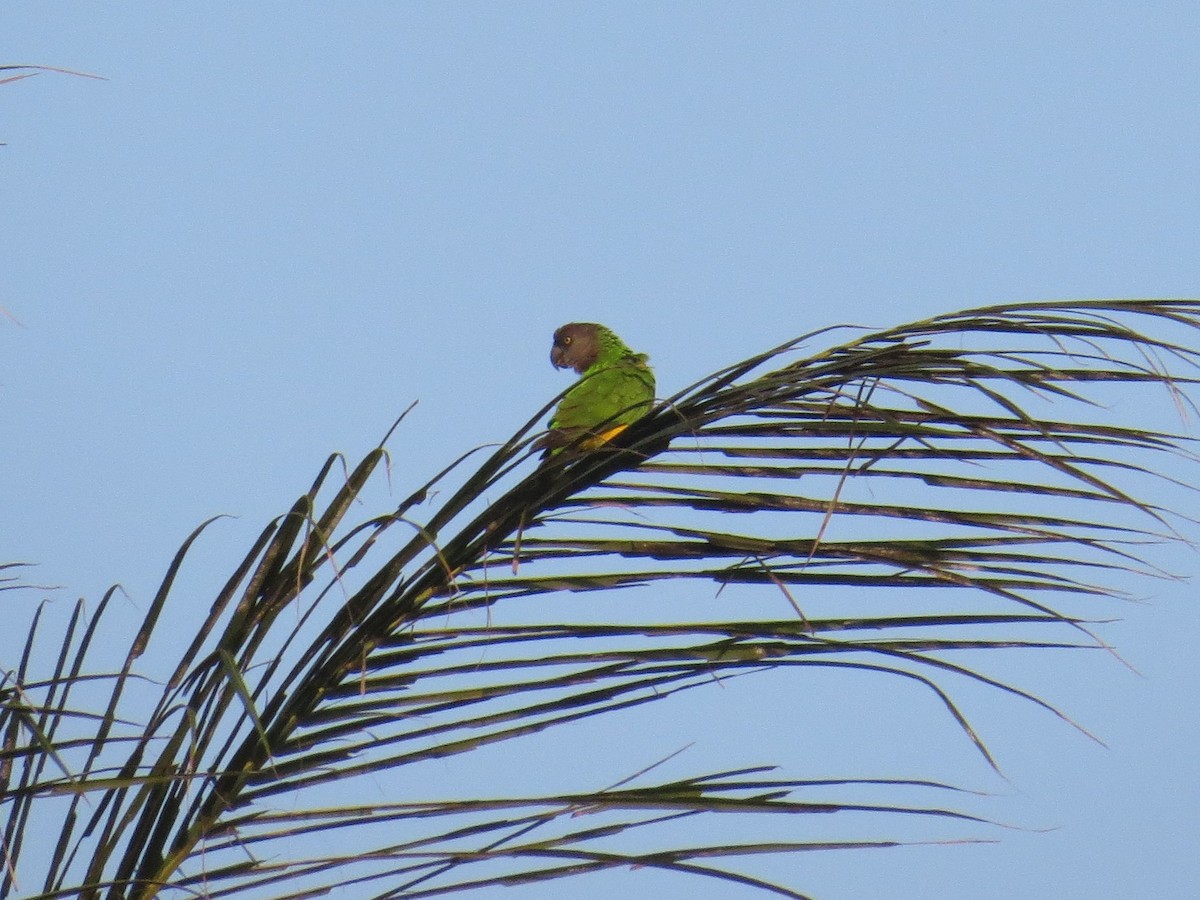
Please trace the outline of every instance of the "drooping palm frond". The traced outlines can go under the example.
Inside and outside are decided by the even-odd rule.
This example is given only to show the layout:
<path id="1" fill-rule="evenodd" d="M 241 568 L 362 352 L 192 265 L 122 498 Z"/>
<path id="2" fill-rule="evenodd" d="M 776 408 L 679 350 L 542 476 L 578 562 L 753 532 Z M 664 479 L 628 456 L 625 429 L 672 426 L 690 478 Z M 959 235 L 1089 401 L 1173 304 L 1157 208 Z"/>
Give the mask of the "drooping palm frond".
<path id="1" fill-rule="evenodd" d="M 1113 593 L 1114 573 L 1156 574 L 1146 543 L 1179 538 L 1191 523 L 1152 499 L 1157 481 L 1188 492 L 1196 479 L 1166 472 L 1196 463 L 1190 438 L 1140 422 L 1147 389 L 1159 387 L 1185 411 L 1196 372 L 1200 302 L 1154 300 L 1019 304 L 963 312 L 871 334 L 807 355 L 812 334 L 720 371 L 664 402 L 607 450 L 537 465 L 530 448 L 544 411 L 466 475 L 470 453 L 411 494 L 396 510 L 348 527 L 344 520 L 386 457 L 380 447 L 341 480 L 331 458 L 308 493 L 267 529 L 214 598 L 205 623 L 168 673 L 147 714 L 137 661 L 170 642 L 161 625 L 178 599 L 172 589 L 198 529 L 179 552 L 119 668 L 96 673 L 86 667 L 109 598 L 89 618 L 77 613 L 41 661 L 36 621 L 22 662 L 10 673 L 0 729 L 7 895 L 26 868 L 41 865 L 39 884 L 20 883 L 22 896 L 151 897 L 167 886 L 205 896 L 304 897 L 350 883 L 358 896 L 421 897 L 638 865 L 726 880 L 797 898 L 804 895 L 739 870 L 751 855 L 891 843 L 797 838 L 804 815 L 850 810 L 973 822 L 975 817 L 937 803 L 828 802 L 829 781 L 780 778 L 757 766 L 658 781 L 650 770 L 604 788 L 584 771 L 571 791 L 467 797 L 404 777 L 435 760 L 486 752 L 547 730 L 659 701 L 735 677 L 781 670 L 894 674 L 928 688 L 990 764 L 995 761 L 942 682 L 960 677 L 1053 707 L 963 661 L 966 652 L 1099 646 L 1087 622 L 1097 598 Z M 677 613 L 698 590 L 730 600 L 723 616 L 681 619 Z M 638 620 L 612 622 L 600 601 L 641 586 Z M 724 824 L 721 841 L 687 842 L 689 824 L 714 815 Z M 33 860 L 26 836 L 56 820 L 54 849 Z M 1135 391 L 1137 421 L 1114 421 L 1104 406 Z M 74 696 L 98 683 L 105 687 L 105 709 L 76 708 Z M 767 820 L 794 837 L 757 839 Z M 505 621 L 479 618 L 493 609 L 518 613 Z M 949 786 L 896 780 L 941 795 Z M 566 595 L 590 595 L 596 602 L 564 604 Z"/>
<path id="2" fill-rule="evenodd" d="M 7 72 L 14 72 L 18 74 L 8 75 L 0 75 L 0 85 L 32 77 L 42 72 L 53 72 L 100 80 L 107 80 L 103 76 L 57 67 L 41 65 L 11 65 L 0 65 L 0 73 Z"/>
<path id="3" fill-rule="evenodd" d="M 38 65 L 7 64 L 9 65 L 0 65 L 0 86 L 30 78 L 44 72 L 50 72 L 77 76 L 99 80 L 108 80 L 102 76 L 58 67 Z M 16 322 L 15 318 L 2 307 L 0 307 L 0 313 Z M 5 142 L 0 142 L 0 146 L 5 146 Z"/>

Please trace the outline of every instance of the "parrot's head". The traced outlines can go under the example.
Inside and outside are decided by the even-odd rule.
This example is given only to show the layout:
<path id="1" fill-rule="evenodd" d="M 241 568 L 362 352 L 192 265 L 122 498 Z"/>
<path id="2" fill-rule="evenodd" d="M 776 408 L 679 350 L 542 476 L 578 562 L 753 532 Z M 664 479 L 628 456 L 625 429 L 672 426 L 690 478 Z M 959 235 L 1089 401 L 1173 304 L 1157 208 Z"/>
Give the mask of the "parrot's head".
<path id="1" fill-rule="evenodd" d="M 569 323 L 558 328 L 555 332 L 550 357 L 552 364 L 557 368 L 571 368 L 581 374 L 596 362 L 601 350 L 601 335 L 608 330 L 603 326 L 592 323 Z"/>

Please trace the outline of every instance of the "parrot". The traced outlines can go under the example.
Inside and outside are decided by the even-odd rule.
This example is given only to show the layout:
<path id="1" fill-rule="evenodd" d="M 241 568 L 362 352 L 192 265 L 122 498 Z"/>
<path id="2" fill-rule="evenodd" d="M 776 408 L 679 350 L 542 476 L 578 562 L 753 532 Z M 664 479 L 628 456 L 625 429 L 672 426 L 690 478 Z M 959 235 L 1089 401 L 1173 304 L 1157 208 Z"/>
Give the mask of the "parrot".
<path id="1" fill-rule="evenodd" d="M 561 399 L 549 422 L 549 432 L 540 443 L 549 458 L 572 444 L 578 450 L 594 450 L 604 445 L 651 410 L 655 394 L 655 377 L 648 363 L 648 354 L 633 352 L 610 328 L 594 323 L 571 322 L 555 330 L 550 358 L 554 368 L 571 368 L 581 376 Z"/>

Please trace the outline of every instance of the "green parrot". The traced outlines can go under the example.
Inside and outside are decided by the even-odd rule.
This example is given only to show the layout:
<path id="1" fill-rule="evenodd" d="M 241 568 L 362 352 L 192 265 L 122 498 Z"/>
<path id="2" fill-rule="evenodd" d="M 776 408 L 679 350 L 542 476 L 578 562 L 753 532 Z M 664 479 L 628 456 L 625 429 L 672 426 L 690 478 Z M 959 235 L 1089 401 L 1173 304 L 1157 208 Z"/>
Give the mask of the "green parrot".
<path id="1" fill-rule="evenodd" d="M 595 323 L 569 323 L 556 330 L 550 355 L 551 363 L 557 368 L 573 368 L 581 377 L 562 398 L 549 422 L 550 431 L 540 442 L 548 457 L 571 445 L 580 450 L 593 450 L 607 443 L 650 410 L 655 396 L 655 377 L 647 362 L 647 354 L 633 352 L 615 333 L 606 327 Z"/>

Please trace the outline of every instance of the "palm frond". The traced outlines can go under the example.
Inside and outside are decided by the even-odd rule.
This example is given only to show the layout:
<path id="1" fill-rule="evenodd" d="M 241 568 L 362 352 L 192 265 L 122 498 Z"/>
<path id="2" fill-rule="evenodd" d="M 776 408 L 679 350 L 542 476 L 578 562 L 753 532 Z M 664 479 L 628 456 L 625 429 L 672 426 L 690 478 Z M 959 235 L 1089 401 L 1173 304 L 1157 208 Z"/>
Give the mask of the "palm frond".
<path id="1" fill-rule="evenodd" d="M 1195 481 L 1181 470 L 1197 461 L 1192 437 L 1113 418 L 1107 406 L 1136 391 L 1140 420 L 1148 388 L 1157 385 L 1186 417 L 1197 368 L 1198 301 L 1122 300 L 992 306 L 857 336 L 814 353 L 803 349 L 828 335 L 817 331 L 715 373 L 666 400 L 604 451 L 535 464 L 538 415 L 469 471 L 467 453 L 390 511 L 348 527 L 349 510 L 368 496 L 386 452 L 380 447 L 339 478 L 336 456 L 286 515 L 271 523 L 212 600 L 207 620 L 149 701 L 133 667 L 146 654 L 173 652 L 161 624 L 175 602 L 174 581 L 203 525 L 181 549 L 116 673 L 88 671 L 96 627 L 109 605 L 67 624 L 46 676 L 32 674 L 36 624 L 23 661 L 10 676 L 0 724 L 7 896 L 27 851 L 21 837 L 47 817 L 59 824 L 38 897 L 152 896 L 167 885 L 209 896 L 303 897 L 351 882 L 382 897 L 421 897 L 638 865 L 727 880 L 795 898 L 805 895 L 733 868 L 756 855 L 850 846 L 891 846 L 895 841 L 797 839 L 805 814 L 851 811 L 981 824 L 981 817 L 935 805 L 816 800 L 828 782 L 767 778 L 759 767 L 656 782 L 648 770 L 617 786 L 592 786 L 585 771 L 572 792 L 474 798 L 414 795 L 401 776 L 424 765 L 754 674 L 829 671 L 898 676 L 931 692 L 988 764 L 998 764 L 946 684 L 964 680 L 1023 698 L 1070 722 L 1048 702 L 975 666 L 981 651 L 1103 648 L 1093 622 L 1123 576 L 1169 577 L 1152 562 L 1153 544 L 1184 539 L 1193 521 L 1170 509 Z M 641 588 L 638 620 L 613 623 L 603 601 Z M 68 703 L 76 691 L 108 684 L 107 708 L 91 717 Z M 716 595 L 728 603 L 719 619 L 679 618 L 691 599 Z M 687 823 L 718 817 L 723 837 L 687 844 Z M 331 804 L 330 797 L 376 795 L 384 783 L 405 801 Z M 354 828 L 353 852 L 331 855 L 326 838 Z M 783 828 L 784 838 L 742 839 L 766 820 Z M 912 789 L 948 792 L 949 786 L 894 779 Z"/>
<path id="2" fill-rule="evenodd" d="M 42 65 L 0 65 L 0 72 L 17 72 L 13 75 L 0 76 L 0 85 L 28 78 L 43 72 L 52 72 L 99 80 L 107 80 L 104 76 L 58 67 Z"/>

